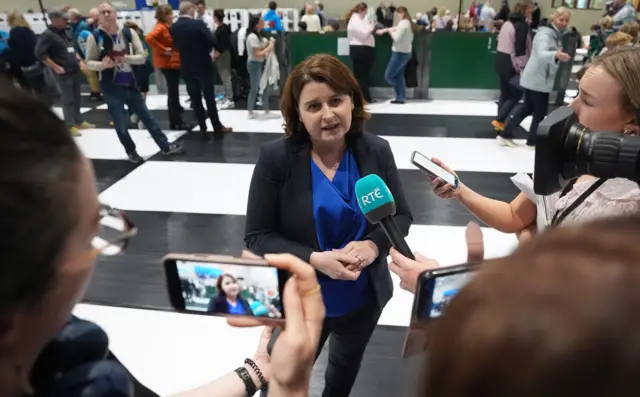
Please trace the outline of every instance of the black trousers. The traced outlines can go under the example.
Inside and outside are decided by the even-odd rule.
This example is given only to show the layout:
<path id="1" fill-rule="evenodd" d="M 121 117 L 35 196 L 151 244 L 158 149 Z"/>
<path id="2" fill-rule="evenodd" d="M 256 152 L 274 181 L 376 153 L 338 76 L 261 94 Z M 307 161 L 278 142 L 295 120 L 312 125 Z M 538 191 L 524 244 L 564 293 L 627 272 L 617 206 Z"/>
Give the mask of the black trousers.
<path id="1" fill-rule="evenodd" d="M 498 113 L 496 119 L 499 122 L 504 122 L 509 116 L 520 100 L 523 94 L 523 90 L 510 82 L 514 75 L 510 75 L 498 73 L 500 86 L 500 96 L 498 104 Z"/>
<path id="2" fill-rule="evenodd" d="M 525 88 L 524 91 L 524 102 L 517 109 L 514 113 L 512 118 L 508 122 L 504 130 L 500 134 L 503 138 L 512 139 L 515 130 L 526 117 L 532 114 L 532 120 L 527 139 L 527 145 L 531 146 L 535 145 L 538 125 L 543 120 L 547 113 L 549 98 L 549 93 L 530 90 Z"/>
<path id="3" fill-rule="evenodd" d="M 325 374 L 325 386 L 322 397 L 348 397 L 354 384 L 360 368 L 365 350 L 381 315 L 381 310 L 374 303 L 363 307 L 347 315 L 339 317 L 329 317 L 325 319 L 316 355 L 316 361 L 320 354 L 328 338 L 329 346 L 328 362 Z M 276 329 L 269 344 L 269 355 L 271 352 L 271 347 L 279 334 L 280 330 Z M 262 397 L 268 396 L 266 391 L 261 393 Z"/>
<path id="4" fill-rule="evenodd" d="M 160 69 L 165 78 L 167 83 L 167 91 L 168 97 L 167 102 L 170 127 L 172 129 L 183 124 L 181 116 L 181 112 L 182 108 L 180 103 L 179 92 L 180 69 Z"/>
<path id="5" fill-rule="evenodd" d="M 223 128 L 220 121 L 216 104 L 214 86 L 213 71 L 196 75 L 191 75 L 183 74 L 189 96 L 201 131 L 207 131 L 206 122 L 207 114 L 210 119 L 215 132 Z M 207 113 L 202 104 L 203 96 L 207 107 Z"/>
<path id="6" fill-rule="evenodd" d="M 375 51 L 373 47 L 356 45 L 350 45 L 350 56 L 352 61 L 354 74 L 358 82 L 364 98 L 366 102 L 371 102 L 372 98 L 370 93 L 371 79 L 371 74 L 375 58 Z"/>

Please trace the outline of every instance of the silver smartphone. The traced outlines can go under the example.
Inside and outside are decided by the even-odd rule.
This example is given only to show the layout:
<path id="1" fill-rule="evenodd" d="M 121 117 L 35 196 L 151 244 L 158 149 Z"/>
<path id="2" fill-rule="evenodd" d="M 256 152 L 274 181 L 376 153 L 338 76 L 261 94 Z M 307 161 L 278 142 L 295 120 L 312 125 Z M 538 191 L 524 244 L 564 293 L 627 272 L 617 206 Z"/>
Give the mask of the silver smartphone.
<path id="1" fill-rule="evenodd" d="M 459 183 L 458 178 L 453 174 L 436 164 L 429 158 L 417 151 L 413 151 L 411 158 L 411 163 L 423 171 L 427 173 L 430 177 L 434 179 L 438 177 L 442 179 L 446 183 L 452 185 L 454 189 L 458 189 Z"/>

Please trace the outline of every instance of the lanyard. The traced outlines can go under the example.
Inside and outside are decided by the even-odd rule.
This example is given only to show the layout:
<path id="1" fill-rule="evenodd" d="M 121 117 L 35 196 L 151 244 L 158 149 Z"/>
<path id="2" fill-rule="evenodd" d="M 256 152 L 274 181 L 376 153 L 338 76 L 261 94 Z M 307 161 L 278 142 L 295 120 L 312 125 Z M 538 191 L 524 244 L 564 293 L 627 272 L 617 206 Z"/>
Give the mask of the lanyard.
<path id="1" fill-rule="evenodd" d="M 606 177 L 599 179 L 584 192 L 561 214 L 559 210 L 556 211 L 551 222 L 551 226 L 557 226 L 573 211 L 587 199 L 590 195 L 607 181 Z M 560 196 L 562 198 L 571 191 L 576 182 L 576 179 L 574 179 L 564 188 Z"/>

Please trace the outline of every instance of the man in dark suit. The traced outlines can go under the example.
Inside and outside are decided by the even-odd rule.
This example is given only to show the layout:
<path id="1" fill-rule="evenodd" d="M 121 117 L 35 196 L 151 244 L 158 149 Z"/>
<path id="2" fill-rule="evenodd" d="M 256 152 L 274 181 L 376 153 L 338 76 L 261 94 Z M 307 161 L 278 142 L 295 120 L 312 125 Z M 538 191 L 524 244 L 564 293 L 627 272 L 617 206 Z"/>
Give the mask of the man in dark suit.
<path id="1" fill-rule="evenodd" d="M 175 45 L 179 51 L 182 70 L 182 76 L 186 83 L 188 93 L 202 133 L 207 136 L 206 115 L 202 102 L 202 95 L 206 101 L 207 111 L 215 133 L 225 133 L 232 132 L 231 128 L 223 126 L 220 121 L 216 105 L 214 88 L 212 52 L 215 48 L 215 37 L 202 20 L 194 19 L 196 8 L 194 4 L 188 1 L 182 1 L 179 10 L 180 15 L 177 21 L 171 26 L 171 33 Z"/>

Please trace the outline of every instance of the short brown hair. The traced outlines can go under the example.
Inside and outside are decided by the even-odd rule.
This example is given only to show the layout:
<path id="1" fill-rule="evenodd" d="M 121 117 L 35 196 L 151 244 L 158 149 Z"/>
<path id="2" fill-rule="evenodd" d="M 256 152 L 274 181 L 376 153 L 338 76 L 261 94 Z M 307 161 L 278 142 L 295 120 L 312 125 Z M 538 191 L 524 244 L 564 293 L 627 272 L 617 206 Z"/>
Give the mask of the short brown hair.
<path id="1" fill-rule="evenodd" d="M 165 23 L 172 19 L 173 19 L 173 10 L 171 6 L 171 5 L 166 4 L 162 4 L 162 5 L 157 6 L 155 14 L 155 19 L 161 22 Z"/>
<path id="2" fill-rule="evenodd" d="M 366 110 L 363 96 L 357 81 L 347 66 L 332 54 L 317 54 L 309 57 L 295 67 L 289 76 L 282 92 L 280 106 L 284 121 L 285 136 L 289 138 L 296 143 L 305 143 L 309 141 L 308 133 L 300 120 L 299 107 L 300 95 L 305 85 L 310 82 L 324 83 L 337 93 L 349 95 L 353 101 L 352 122 L 351 127 L 347 135 L 347 139 L 352 139 L 362 134 L 363 124 L 370 116 Z"/>
<path id="3" fill-rule="evenodd" d="M 640 299 L 640 215 L 606 219 L 576 227 L 568 227 L 551 230 L 520 248 L 511 256 L 485 263 L 474 279 L 452 300 L 446 312 L 429 331 L 429 353 L 424 395 L 432 397 L 515 396 L 529 397 L 534 396 L 556 397 L 579 396 L 629 396 L 640 387 L 637 369 L 640 365 L 639 335 L 640 318 L 637 314 Z"/>
<path id="4" fill-rule="evenodd" d="M 625 22 L 618 32 L 620 32 L 628 34 L 632 37 L 634 42 L 636 42 L 640 33 L 640 24 L 636 21 L 628 21 L 630 22 Z"/>

